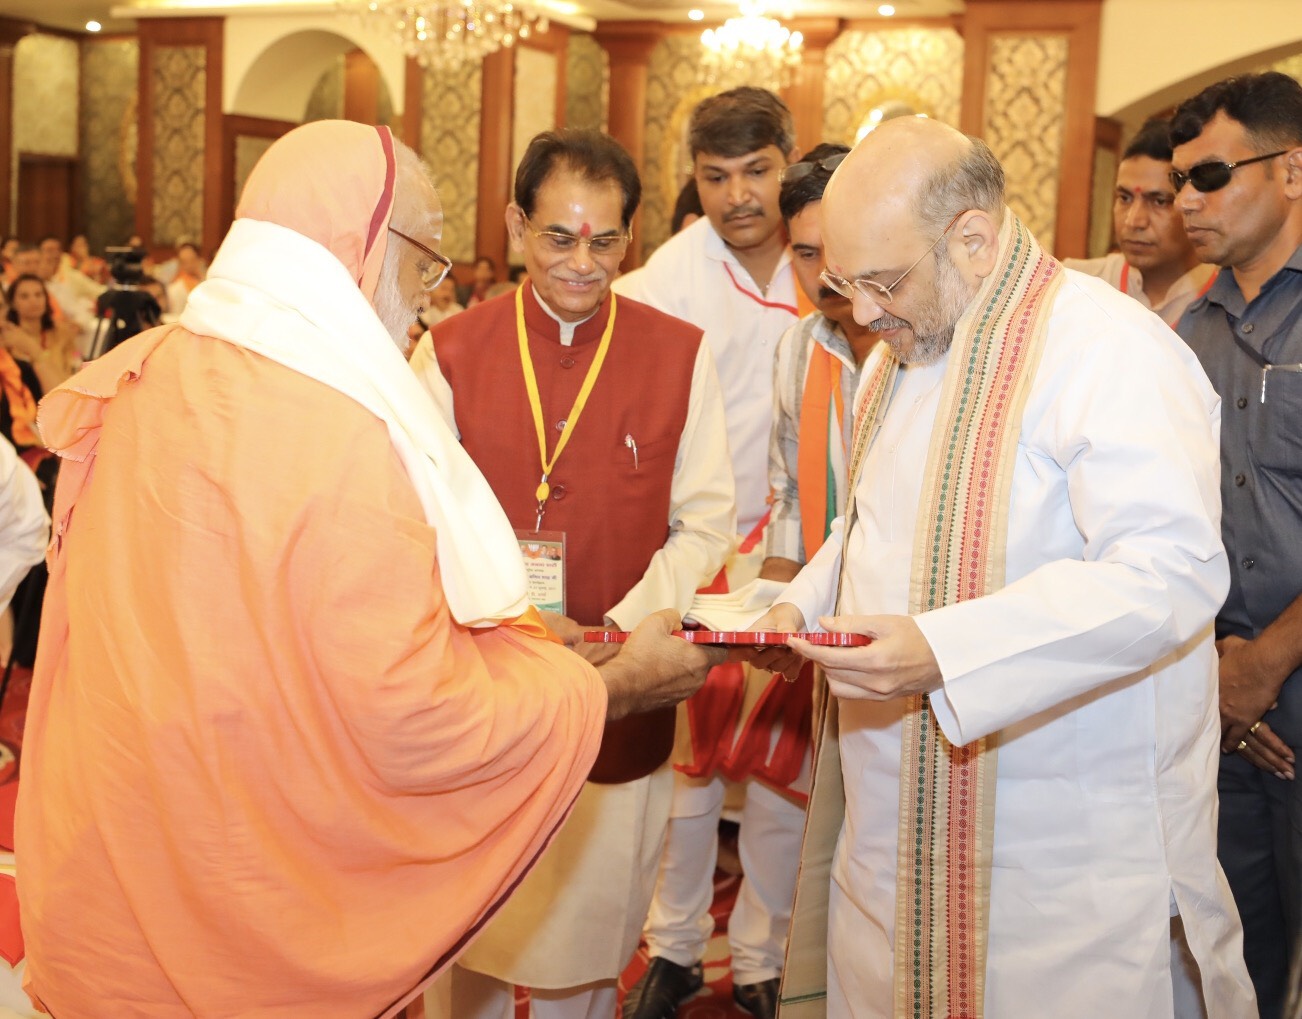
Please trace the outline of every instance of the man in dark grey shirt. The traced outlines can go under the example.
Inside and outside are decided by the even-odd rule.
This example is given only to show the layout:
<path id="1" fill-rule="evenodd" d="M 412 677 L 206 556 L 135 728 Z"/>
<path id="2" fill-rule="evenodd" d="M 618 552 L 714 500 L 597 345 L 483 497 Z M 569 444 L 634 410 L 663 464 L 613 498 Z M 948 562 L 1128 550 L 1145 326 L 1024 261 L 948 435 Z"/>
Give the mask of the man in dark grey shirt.
<path id="1" fill-rule="evenodd" d="M 1232 571 L 1230 592 L 1217 620 L 1223 741 L 1220 771 L 1219 855 L 1243 919 L 1245 955 L 1264 1019 L 1279 1019 L 1283 1006 L 1290 950 L 1296 950 L 1302 914 L 1302 790 L 1294 776 L 1302 732 L 1302 85 L 1281 73 L 1237 77 L 1215 84 L 1181 105 L 1172 120 L 1174 150 L 1172 181 L 1187 231 L 1200 257 L 1223 268 L 1209 292 L 1188 309 L 1177 327 L 1203 365 L 1222 400 L 1222 531 Z"/>

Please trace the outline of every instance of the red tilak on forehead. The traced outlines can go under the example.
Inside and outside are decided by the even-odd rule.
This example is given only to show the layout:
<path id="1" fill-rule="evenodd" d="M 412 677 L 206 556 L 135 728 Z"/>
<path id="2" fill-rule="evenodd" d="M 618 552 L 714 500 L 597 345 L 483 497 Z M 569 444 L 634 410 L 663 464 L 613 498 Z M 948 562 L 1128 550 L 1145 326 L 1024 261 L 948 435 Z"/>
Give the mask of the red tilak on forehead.
<path id="1" fill-rule="evenodd" d="M 579 234 L 580 237 L 586 238 L 591 236 L 592 232 L 590 225 L 586 222 L 584 222 L 581 227 Z"/>

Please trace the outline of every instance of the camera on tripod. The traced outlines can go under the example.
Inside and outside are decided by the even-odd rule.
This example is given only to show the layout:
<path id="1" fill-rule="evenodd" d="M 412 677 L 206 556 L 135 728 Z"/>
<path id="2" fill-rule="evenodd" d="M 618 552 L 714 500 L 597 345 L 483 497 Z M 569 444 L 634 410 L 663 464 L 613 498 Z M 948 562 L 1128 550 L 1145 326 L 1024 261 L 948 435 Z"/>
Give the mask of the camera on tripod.
<path id="1" fill-rule="evenodd" d="M 138 287 L 145 281 L 146 275 L 143 269 L 143 262 L 146 255 L 145 249 L 125 246 L 111 246 L 104 249 L 112 282 L 120 287 Z"/>
<path id="2" fill-rule="evenodd" d="M 158 325 L 161 317 L 161 308 L 153 295 L 142 287 L 147 278 L 142 266 L 147 252 L 143 248 L 111 246 L 105 249 L 111 280 L 108 288 L 97 300 L 97 322 L 95 334 L 87 360 L 99 357 L 123 341 L 144 330 Z"/>

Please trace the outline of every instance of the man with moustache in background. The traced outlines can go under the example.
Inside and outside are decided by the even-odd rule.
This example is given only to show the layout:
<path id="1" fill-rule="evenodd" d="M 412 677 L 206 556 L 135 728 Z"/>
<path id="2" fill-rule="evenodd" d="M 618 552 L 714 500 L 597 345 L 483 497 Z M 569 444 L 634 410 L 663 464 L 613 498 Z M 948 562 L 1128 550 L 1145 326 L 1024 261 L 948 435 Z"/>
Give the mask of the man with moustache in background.
<path id="1" fill-rule="evenodd" d="M 1216 266 L 1202 262 L 1186 234 L 1169 179 L 1172 153 L 1169 121 L 1155 118 L 1144 124 L 1125 149 L 1117 171 L 1113 204 L 1113 236 L 1120 250 L 1096 259 L 1065 259 L 1063 265 L 1100 278 L 1159 315 L 1173 329 L 1188 305 L 1206 292 L 1216 275 Z"/>
<path id="2" fill-rule="evenodd" d="M 625 1015 L 638 1019 L 666 1019 L 703 984 L 700 963 L 714 924 L 709 912 L 726 779 L 745 784 L 738 846 L 745 875 L 729 925 L 735 997 L 754 1015 L 773 1015 L 803 822 L 809 757 L 798 734 L 807 701 L 785 683 L 738 663 L 713 671 L 702 693 L 688 702 L 675 756 L 680 762 L 662 870 L 645 932 L 652 964 L 625 1002 Z M 735 590 L 759 576 L 769 491 L 767 453 L 773 410 L 773 360 L 779 338 L 803 313 L 778 204 L 781 170 L 797 157 L 792 113 L 772 91 L 742 86 L 703 100 L 692 113 L 687 134 L 704 217 L 667 240 L 639 271 L 617 280 L 612 289 L 702 328 L 713 354 L 721 386 L 736 489 L 739 546 L 713 590 Z M 773 723 L 758 721 L 761 713 L 778 719 Z"/>

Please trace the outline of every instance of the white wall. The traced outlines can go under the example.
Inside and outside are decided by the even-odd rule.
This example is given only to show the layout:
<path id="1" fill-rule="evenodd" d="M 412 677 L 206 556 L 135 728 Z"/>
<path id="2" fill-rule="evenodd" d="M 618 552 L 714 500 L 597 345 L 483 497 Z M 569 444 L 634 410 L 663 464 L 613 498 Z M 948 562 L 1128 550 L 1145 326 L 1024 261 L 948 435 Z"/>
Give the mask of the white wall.
<path id="1" fill-rule="evenodd" d="M 1302 0 L 1120 0 L 1104 0 L 1102 15 L 1096 113 L 1132 124 L 1224 77 L 1302 50 Z"/>
<path id="2" fill-rule="evenodd" d="M 360 47 L 375 62 L 393 100 L 395 116 L 402 113 L 405 94 L 405 55 L 388 34 L 371 30 L 351 17 L 324 14 L 293 16 L 248 14 L 225 17 L 223 92 L 223 112 L 300 122 L 312 88 L 335 55 Z"/>

